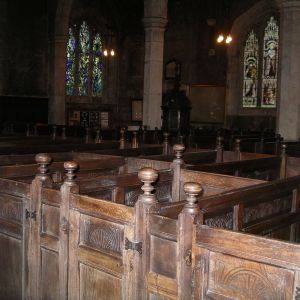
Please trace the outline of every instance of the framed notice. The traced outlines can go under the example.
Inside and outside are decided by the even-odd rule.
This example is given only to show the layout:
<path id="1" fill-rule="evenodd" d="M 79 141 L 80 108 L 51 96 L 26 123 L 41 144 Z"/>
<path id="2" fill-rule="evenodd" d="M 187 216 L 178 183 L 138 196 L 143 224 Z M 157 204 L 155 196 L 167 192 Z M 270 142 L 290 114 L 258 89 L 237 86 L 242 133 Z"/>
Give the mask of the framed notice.
<path id="1" fill-rule="evenodd" d="M 132 121 L 142 121 L 143 117 L 143 104 L 142 100 L 132 100 L 131 104 L 132 114 Z"/>

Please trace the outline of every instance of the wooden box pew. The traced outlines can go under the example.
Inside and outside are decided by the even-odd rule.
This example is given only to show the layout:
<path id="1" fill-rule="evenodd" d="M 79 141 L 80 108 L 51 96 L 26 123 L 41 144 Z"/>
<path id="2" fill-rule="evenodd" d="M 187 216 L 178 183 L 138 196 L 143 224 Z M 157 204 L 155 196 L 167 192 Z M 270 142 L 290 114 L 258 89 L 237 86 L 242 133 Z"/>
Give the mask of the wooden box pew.
<path id="1" fill-rule="evenodd" d="M 59 161 L 52 161 L 52 157 L 50 155 L 41 153 L 36 155 L 35 158 L 38 160 L 42 159 L 49 166 L 51 175 L 55 182 L 61 182 L 64 175 L 63 161 L 60 160 L 66 157 L 66 156 L 77 161 L 80 165 L 79 176 L 88 177 L 99 175 L 112 174 L 118 174 L 120 169 L 125 163 L 125 158 L 123 157 L 102 155 L 97 154 L 83 153 L 71 153 L 71 152 L 66 155 L 60 156 L 59 155 L 55 156 Z M 4 166 L 0 167 L 0 177 L 7 178 L 23 179 L 28 182 L 34 177 L 37 169 L 37 163 L 33 164 L 15 165 Z"/>
<path id="2" fill-rule="evenodd" d="M 79 187 L 74 180 L 75 175 L 76 163 L 72 162 L 65 163 L 65 167 L 67 171 L 64 183 L 59 190 L 52 188 L 52 181 L 47 167 L 49 161 L 39 157 L 39 172 L 31 184 L 0 178 L 0 185 L 4 187 L 0 194 L 3 198 L 0 219 L 2 223 L 0 230 L 3 241 L 0 245 L 6 247 L 9 243 L 12 251 L 1 251 L 6 254 L 1 258 L 7 262 L 1 270 L 1 278 L 8 274 L 12 275 L 10 283 L 0 281 L 1 287 L 0 291 L 9 299 L 11 295 L 22 295 L 28 299 L 94 299 L 141 299 L 141 295 L 145 292 L 143 275 L 150 256 L 150 250 L 145 227 L 150 206 L 158 203 L 151 192 L 155 188 L 151 185 L 157 180 L 158 173 L 148 168 L 142 170 L 139 175 L 144 184 L 142 188 L 144 194 L 140 196 L 137 204 L 133 207 L 84 195 L 78 194 Z M 194 172 L 186 171 L 188 181 L 195 177 Z M 14 228 L 18 228 L 19 237 L 13 234 Z M 216 181 L 220 181 L 221 175 L 217 175 Z M 15 209 L 18 209 L 19 217 L 16 217 Z M 14 265 L 15 260 L 19 265 Z M 17 286 L 20 290 L 16 291 Z"/>
<path id="3" fill-rule="evenodd" d="M 143 296 L 156 299 L 192 299 L 193 295 L 198 295 L 196 299 L 211 299 L 207 293 L 207 298 L 199 296 L 199 285 L 192 284 L 197 280 L 207 289 L 207 279 L 208 273 L 217 276 L 219 271 L 221 277 L 223 268 L 217 269 L 212 263 L 211 268 L 205 268 L 199 261 L 210 260 L 210 255 L 201 256 L 195 246 L 194 236 L 197 235 L 197 243 L 205 246 L 205 237 L 202 243 L 202 237 L 199 233 L 198 228 L 208 228 L 201 226 L 205 224 L 215 228 L 225 228 L 235 231 L 241 231 L 270 237 L 296 241 L 300 214 L 299 205 L 299 199 L 300 177 L 296 177 L 286 180 L 282 180 L 275 183 L 267 183 L 207 197 L 201 197 L 197 204 L 197 197 L 203 192 L 201 186 L 195 183 L 187 183 L 184 187 L 187 197 L 187 202 L 169 203 L 159 203 L 154 199 L 148 215 L 144 216 L 146 222 L 143 239 L 143 245 L 146 244 L 149 251 L 143 258 L 145 267 L 141 272 L 144 279 Z M 223 245 L 229 248 L 235 249 L 237 255 L 239 248 L 239 242 L 237 238 L 232 245 L 221 237 L 221 230 L 214 229 L 219 235 L 215 244 L 219 246 Z M 255 244 L 249 243 L 247 246 L 252 254 L 256 253 L 260 256 L 277 258 L 272 254 L 268 254 L 274 250 L 270 245 L 267 252 L 260 253 L 261 248 L 256 248 Z M 282 251 L 288 249 L 287 243 L 269 240 L 272 246 L 272 243 L 282 245 Z M 272 284 L 279 290 L 285 286 L 283 282 L 274 280 Z M 262 297 L 243 298 L 238 292 L 239 298 L 231 295 L 230 299 L 266 299 Z M 294 256 L 292 251 L 288 252 L 295 260 L 300 254 L 300 248 L 291 244 L 293 249 L 299 248 L 298 253 Z M 286 258 L 287 265 L 291 266 L 293 259 Z M 241 286 L 245 281 L 244 277 L 239 278 Z M 293 284 L 289 282 L 290 293 L 293 289 Z M 244 288 L 254 289 L 250 291 L 255 292 L 255 287 L 250 286 Z M 224 290 L 233 288 L 224 284 Z M 266 240 L 253 236 L 253 240 Z M 276 248 L 276 253 L 280 253 L 281 248 Z M 214 299 L 218 299 L 217 294 L 213 294 Z M 234 233 L 227 233 L 228 236 L 234 236 Z M 252 237 L 247 239 L 250 243 Z M 244 248 L 244 254 L 248 250 Z M 283 268 L 288 267 L 281 264 Z M 211 246 L 211 251 L 215 249 Z M 209 279 L 213 281 L 213 276 Z M 235 267 L 239 266 L 236 262 Z"/>

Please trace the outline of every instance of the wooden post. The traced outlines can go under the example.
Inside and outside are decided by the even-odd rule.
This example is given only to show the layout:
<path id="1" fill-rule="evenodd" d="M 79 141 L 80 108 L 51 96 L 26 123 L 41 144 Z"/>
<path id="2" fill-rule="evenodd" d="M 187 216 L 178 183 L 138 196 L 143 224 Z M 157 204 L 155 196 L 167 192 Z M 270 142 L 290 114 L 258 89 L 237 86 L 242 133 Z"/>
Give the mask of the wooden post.
<path id="1" fill-rule="evenodd" d="M 64 163 L 64 167 L 66 171 L 66 177 L 63 184 L 60 189 L 61 193 L 60 217 L 59 244 L 59 290 L 60 300 L 64 300 L 68 299 L 68 277 L 69 255 L 69 232 L 70 228 L 69 224 L 70 206 L 70 193 L 79 193 L 79 188 L 74 180 L 76 176 L 75 172 L 78 168 L 77 162 L 73 161 L 69 161 Z"/>
<path id="2" fill-rule="evenodd" d="M 155 129 L 153 136 L 153 144 L 159 144 L 158 129 L 156 126 Z"/>
<path id="3" fill-rule="evenodd" d="M 101 143 L 102 142 L 101 137 L 100 128 L 97 128 L 96 131 L 95 144 Z"/>
<path id="4" fill-rule="evenodd" d="M 280 134 L 276 134 L 276 139 L 274 153 L 275 155 L 279 155 L 280 153 L 279 154 L 280 150 L 281 139 L 282 141 L 281 136 Z"/>
<path id="5" fill-rule="evenodd" d="M 57 132 L 57 126 L 55 125 L 53 125 L 52 130 L 52 140 L 55 141 L 56 140 Z"/>
<path id="6" fill-rule="evenodd" d="M 30 135 L 30 124 L 26 124 L 26 136 L 29 137 Z"/>
<path id="7" fill-rule="evenodd" d="M 124 133 L 125 135 L 125 129 L 123 128 L 121 128 L 120 133 L 120 149 L 124 149 L 125 147 L 125 138 Z"/>
<path id="8" fill-rule="evenodd" d="M 170 154 L 171 148 L 170 150 L 169 138 L 169 134 L 168 132 L 164 132 L 163 134 L 164 138 L 163 145 L 163 155 L 167 155 Z"/>
<path id="9" fill-rule="evenodd" d="M 192 299 L 192 289 L 191 285 L 192 273 L 192 252 L 193 226 L 196 215 L 200 212 L 197 202 L 197 198 L 204 192 L 200 184 L 191 182 L 189 182 L 184 184 L 184 191 L 187 196 L 187 202 L 184 207 L 178 218 L 177 233 L 177 255 L 178 259 L 177 268 L 178 292 L 178 299 L 183 300 L 188 299 Z"/>
<path id="10" fill-rule="evenodd" d="M 25 218 L 28 220 L 26 228 L 27 243 L 25 246 L 26 250 L 25 252 L 26 258 L 24 259 L 25 263 L 25 270 L 27 270 L 27 279 L 25 292 L 26 296 L 26 299 L 37 300 L 42 299 L 41 290 L 42 281 L 41 266 L 41 251 L 40 247 L 41 243 L 41 228 L 42 230 L 41 217 L 42 207 L 41 201 L 42 187 L 51 187 L 52 183 L 51 177 L 48 173 L 48 166 L 51 162 L 51 158 L 48 154 L 42 153 L 35 156 L 36 161 L 39 166 L 38 168 L 39 172 L 32 181 L 30 194 L 31 196 L 25 208 Z"/>
<path id="11" fill-rule="evenodd" d="M 239 160 L 240 162 L 241 158 L 241 154 L 240 145 L 241 140 L 240 139 L 236 139 L 235 142 L 235 152 L 236 160 Z"/>
<path id="12" fill-rule="evenodd" d="M 216 158 L 216 163 L 222 163 L 223 161 L 223 147 L 222 143 L 223 141 L 223 137 L 219 136 L 217 137 L 216 150 L 217 153 Z"/>
<path id="13" fill-rule="evenodd" d="M 62 140 L 66 140 L 66 128 L 64 125 L 62 128 L 62 135 L 61 136 Z"/>
<path id="14" fill-rule="evenodd" d="M 280 175 L 280 179 L 282 179 L 286 178 L 287 159 L 286 148 L 287 148 L 286 144 L 282 144 L 281 149 L 281 160 Z"/>
<path id="15" fill-rule="evenodd" d="M 136 217 L 135 232 L 135 238 L 138 242 L 142 242 L 142 254 L 135 253 L 134 260 L 136 268 L 135 278 L 134 282 L 136 283 L 135 288 L 136 299 L 144 300 L 148 299 L 147 294 L 147 275 L 149 271 L 150 267 L 150 248 L 149 227 L 148 223 L 149 213 L 150 207 L 158 203 L 155 194 L 152 193 L 154 189 L 153 184 L 158 178 L 158 173 L 155 169 L 149 168 L 142 168 L 138 174 L 139 179 L 143 182 L 143 186 L 141 188 L 144 193 L 140 195 L 137 202 L 135 206 Z"/>
<path id="16" fill-rule="evenodd" d="M 138 144 L 137 133 L 135 130 L 133 133 L 132 146 L 132 148 L 138 148 Z"/>
<path id="17" fill-rule="evenodd" d="M 85 129 L 85 142 L 87 145 L 90 141 L 90 129 L 91 128 L 87 127 Z"/>
<path id="18" fill-rule="evenodd" d="M 34 126 L 34 136 L 38 136 L 38 127 L 36 123 Z"/>
<path id="19" fill-rule="evenodd" d="M 182 156 L 183 158 L 183 153 L 185 150 L 185 146 L 180 144 L 176 144 L 173 146 L 173 150 L 175 153 L 176 158 L 172 161 L 171 167 L 173 170 L 172 192 L 172 202 L 176 202 L 180 200 L 180 177 L 181 169 L 185 167 L 184 160 L 183 162 Z"/>

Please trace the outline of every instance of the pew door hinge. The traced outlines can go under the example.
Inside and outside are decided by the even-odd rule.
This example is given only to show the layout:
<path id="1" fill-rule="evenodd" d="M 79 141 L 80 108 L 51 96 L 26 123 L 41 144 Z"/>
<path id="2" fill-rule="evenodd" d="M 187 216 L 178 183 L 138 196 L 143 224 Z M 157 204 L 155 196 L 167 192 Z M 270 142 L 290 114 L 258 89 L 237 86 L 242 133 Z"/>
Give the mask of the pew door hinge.
<path id="1" fill-rule="evenodd" d="M 142 255 L 142 242 L 133 242 L 129 240 L 127 239 L 129 238 L 125 238 L 125 250 L 133 250 L 139 252 L 140 255 Z"/>
<path id="2" fill-rule="evenodd" d="M 36 215 L 37 215 L 36 211 L 30 211 L 26 209 L 25 212 L 25 217 L 26 219 L 30 218 L 35 220 L 36 222 Z"/>

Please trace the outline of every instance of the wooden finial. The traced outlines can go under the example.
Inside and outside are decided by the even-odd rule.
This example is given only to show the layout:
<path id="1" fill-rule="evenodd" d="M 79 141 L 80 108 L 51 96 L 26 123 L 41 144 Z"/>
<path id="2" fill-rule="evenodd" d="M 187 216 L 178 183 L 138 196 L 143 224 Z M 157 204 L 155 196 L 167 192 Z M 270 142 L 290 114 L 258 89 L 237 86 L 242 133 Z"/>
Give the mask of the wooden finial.
<path id="1" fill-rule="evenodd" d="M 217 136 L 216 149 L 222 149 L 223 147 L 223 143 L 222 145 L 223 141 L 223 137 L 221 136 Z"/>
<path id="2" fill-rule="evenodd" d="M 36 176 L 43 180 L 43 181 L 49 178 L 49 173 L 48 175 L 49 170 L 48 167 L 50 164 L 52 160 L 52 159 L 49 154 L 45 153 L 40 153 L 35 156 L 35 160 L 36 162 L 39 166 L 38 168 L 39 172 Z"/>
<path id="3" fill-rule="evenodd" d="M 176 144 L 173 146 L 173 150 L 175 153 L 176 158 L 173 160 L 174 162 L 183 163 L 182 156 L 183 158 L 183 153 L 185 150 L 185 146 L 182 144 Z"/>
<path id="4" fill-rule="evenodd" d="M 56 140 L 57 126 L 55 125 L 53 125 L 52 130 L 52 140 L 55 141 Z"/>
<path id="5" fill-rule="evenodd" d="M 36 123 L 34 126 L 34 136 L 38 136 L 38 127 Z"/>
<path id="6" fill-rule="evenodd" d="M 286 155 L 287 144 L 286 146 L 286 144 L 282 144 L 281 147 L 281 153 L 282 157 L 284 155 Z"/>
<path id="7" fill-rule="evenodd" d="M 64 140 L 66 140 L 66 128 L 64 125 L 62 128 L 62 133 L 61 138 Z"/>
<path id="8" fill-rule="evenodd" d="M 223 143 L 223 137 L 219 136 L 217 137 L 216 148 L 217 156 L 216 158 L 216 162 L 219 163 L 223 162 L 223 146 L 222 141 Z"/>
<path id="9" fill-rule="evenodd" d="M 26 124 L 26 135 L 27 137 L 30 136 L 30 124 Z"/>
<path id="10" fill-rule="evenodd" d="M 87 127 L 85 129 L 85 143 L 88 144 L 90 139 L 90 129 L 91 128 Z"/>
<path id="11" fill-rule="evenodd" d="M 241 160 L 241 155 L 240 144 L 241 140 L 240 139 L 236 139 L 235 142 L 235 148 L 236 158 L 237 160 Z"/>
<path id="12" fill-rule="evenodd" d="M 100 143 L 101 143 L 101 137 L 100 128 L 97 128 L 96 131 L 95 144 Z"/>
<path id="13" fill-rule="evenodd" d="M 199 208 L 197 204 L 197 198 L 203 193 L 203 189 L 199 183 L 192 182 L 188 182 L 184 184 L 184 192 L 185 192 L 187 196 L 186 200 L 187 202 L 185 205 L 185 209 L 189 211 L 192 214 L 196 214 L 199 210 Z"/>
<path id="14" fill-rule="evenodd" d="M 158 174 L 157 170 L 154 169 L 149 167 L 145 167 L 147 168 L 142 168 L 138 173 L 138 175 L 139 179 L 145 184 L 140 188 L 142 189 L 144 193 L 142 196 L 146 198 L 143 198 L 149 201 L 147 202 L 151 202 L 155 200 L 155 195 L 151 193 L 154 189 L 153 185 L 152 185 L 158 178 Z"/>
<path id="15" fill-rule="evenodd" d="M 124 149 L 125 147 L 125 135 L 124 137 L 125 133 L 125 128 L 121 128 L 120 131 L 120 149 Z"/>
<path id="16" fill-rule="evenodd" d="M 75 180 L 76 175 L 75 173 L 78 168 L 78 163 L 74 161 L 68 161 L 64 163 L 64 169 L 65 169 L 67 173 L 66 172 L 66 177 L 64 181 L 64 182 L 69 184 L 71 185 L 75 183 L 74 178 Z"/>
<path id="17" fill-rule="evenodd" d="M 169 138 L 170 134 L 168 132 L 164 132 L 163 134 L 164 138 L 163 145 L 163 153 L 164 155 L 168 155 L 170 150 L 169 149 L 170 147 L 169 142 Z"/>
<path id="18" fill-rule="evenodd" d="M 134 130 L 133 134 L 132 147 L 133 148 L 138 148 L 137 131 L 136 133 Z"/>

